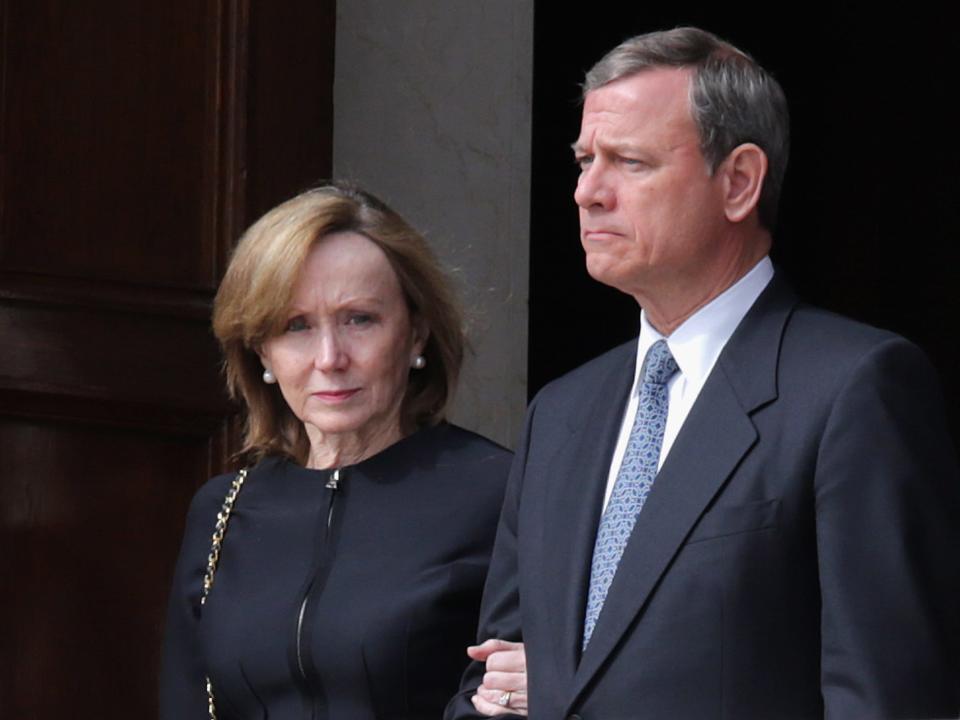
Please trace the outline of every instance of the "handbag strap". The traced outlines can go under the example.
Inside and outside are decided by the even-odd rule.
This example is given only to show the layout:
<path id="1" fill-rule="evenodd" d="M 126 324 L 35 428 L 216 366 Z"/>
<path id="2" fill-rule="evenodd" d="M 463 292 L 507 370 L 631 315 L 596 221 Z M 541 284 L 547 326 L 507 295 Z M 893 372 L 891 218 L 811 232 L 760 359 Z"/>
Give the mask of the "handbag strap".
<path id="1" fill-rule="evenodd" d="M 231 513 L 238 494 L 243 485 L 248 472 L 248 468 L 241 468 L 232 482 L 223 502 L 222 508 L 218 513 L 212 539 L 211 551 L 208 557 L 207 565 L 203 581 L 203 586 L 201 600 L 201 605 L 205 604 L 206 600 L 213 585 L 215 573 L 218 565 L 223 540 Z"/>
<path id="2" fill-rule="evenodd" d="M 208 559 L 203 581 L 201 600 L 201 605 L 204 605 L 214 582 L 214 578 L 218 565 L 223 541 L 229 520 L 237 497 L 243 485 L 248 473 L 248 468 L 241 468 L 232 482 L 223 502 L 222 508 L 218 513 L 212 539 L 211 549 Z M 209 720 L 217 720 L 212 683 L 208 675 L 205 682 L 208 701 Z"/>

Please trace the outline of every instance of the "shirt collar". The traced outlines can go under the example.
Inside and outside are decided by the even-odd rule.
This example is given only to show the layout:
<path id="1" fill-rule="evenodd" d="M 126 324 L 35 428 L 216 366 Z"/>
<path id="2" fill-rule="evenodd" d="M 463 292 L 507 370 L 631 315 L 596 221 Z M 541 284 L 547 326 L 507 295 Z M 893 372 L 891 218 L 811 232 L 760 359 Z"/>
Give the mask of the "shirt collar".
<path id="1" fill-rule="evenodd" d="M 684 321 L 669 337 L 665 338 L 682 376 L 695 386 L 701 386 L 712 369 L 723 348 L 743 318 L 772 278 L 775 271 L 769 256 L 765 256 L 743 277 Z M 664 337 L 650 323 L 642 310 L 633 393 L 638 392 L 638 383 L 643 361 L 650 347 Z"/>

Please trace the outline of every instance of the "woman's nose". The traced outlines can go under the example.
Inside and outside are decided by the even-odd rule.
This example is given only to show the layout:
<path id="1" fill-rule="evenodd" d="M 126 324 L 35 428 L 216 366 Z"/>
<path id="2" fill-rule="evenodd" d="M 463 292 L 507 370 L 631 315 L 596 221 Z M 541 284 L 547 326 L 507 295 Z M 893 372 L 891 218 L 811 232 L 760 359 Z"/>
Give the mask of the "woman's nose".
<path id="1" fill-rule="evenodd" d="M 349 363 L 349 355 L 344 342 L 335 329 L 327 328 L 318 330 L 314 355 L 314 364 L 317 369 L 324 372 L 343 370 Z"/>

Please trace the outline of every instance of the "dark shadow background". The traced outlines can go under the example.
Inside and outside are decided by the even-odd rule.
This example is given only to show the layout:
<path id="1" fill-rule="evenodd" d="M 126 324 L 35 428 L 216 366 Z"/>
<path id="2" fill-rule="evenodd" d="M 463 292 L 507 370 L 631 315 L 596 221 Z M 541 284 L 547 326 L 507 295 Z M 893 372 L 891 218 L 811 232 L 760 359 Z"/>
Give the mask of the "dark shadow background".
<path id="1" fill-rule="evenodd" d="M 584 268 L 573 194 L 577 173 L 569 146 L 579 133 L 579 85 L 586 70 L 608 50 L 631 35 L 690 23 L 711 31 L 753 55 L 784 86 L 792 114 L 792 148 L 773 253 L 774 261 L 806 300 L 874 325 L 892 329 L 923 346 L 939 370 L 944 385 L 955 438 L 960 439 L 959 387 L 960 347 L 957 337 L 960 219 L 955 175 L 960 165 L 958 142 L 956 27 L 940 12 L 914 4 L 899 12 L 880 10 L 872 3 L 838 3 L 818 8 L 814 5 L 703 3 L 672 5 L 613 2 L 574 15 L 552 3 L 537 4 L 535 26 L 529 397 L 545 383 L 637 333 L 640 316 L 634 300 L 590 279 Z"/>

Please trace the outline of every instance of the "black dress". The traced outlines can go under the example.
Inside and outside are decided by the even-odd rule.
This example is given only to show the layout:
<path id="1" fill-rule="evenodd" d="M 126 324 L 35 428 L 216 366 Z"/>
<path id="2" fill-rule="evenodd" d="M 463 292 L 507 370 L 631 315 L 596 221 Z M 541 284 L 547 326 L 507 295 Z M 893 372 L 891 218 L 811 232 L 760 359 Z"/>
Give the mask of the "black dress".
<path id="1" fill-rule="evenodd" d="M 160 717 L 166 720 L 200 720 L 208 716 L 203 677 L 212 677 L 219 718 L 326 719 L 439 718 L 467 663 L 465 646 L 474 642 L 478 610 L 511 454 L 477 435 L 446 423 L 414 434 L 361 463 L 342 469 L 337 489 L 327 487 L 332 471 L 307 470 L 285 459 L 267 458 L 250 472 L 231 516 L 213 588 L 205 605 L 199 602 L 214 521 L 234 475 L 217 476 L 202 487 L 192 502 L 171 595 L 161 677 Z"/>

